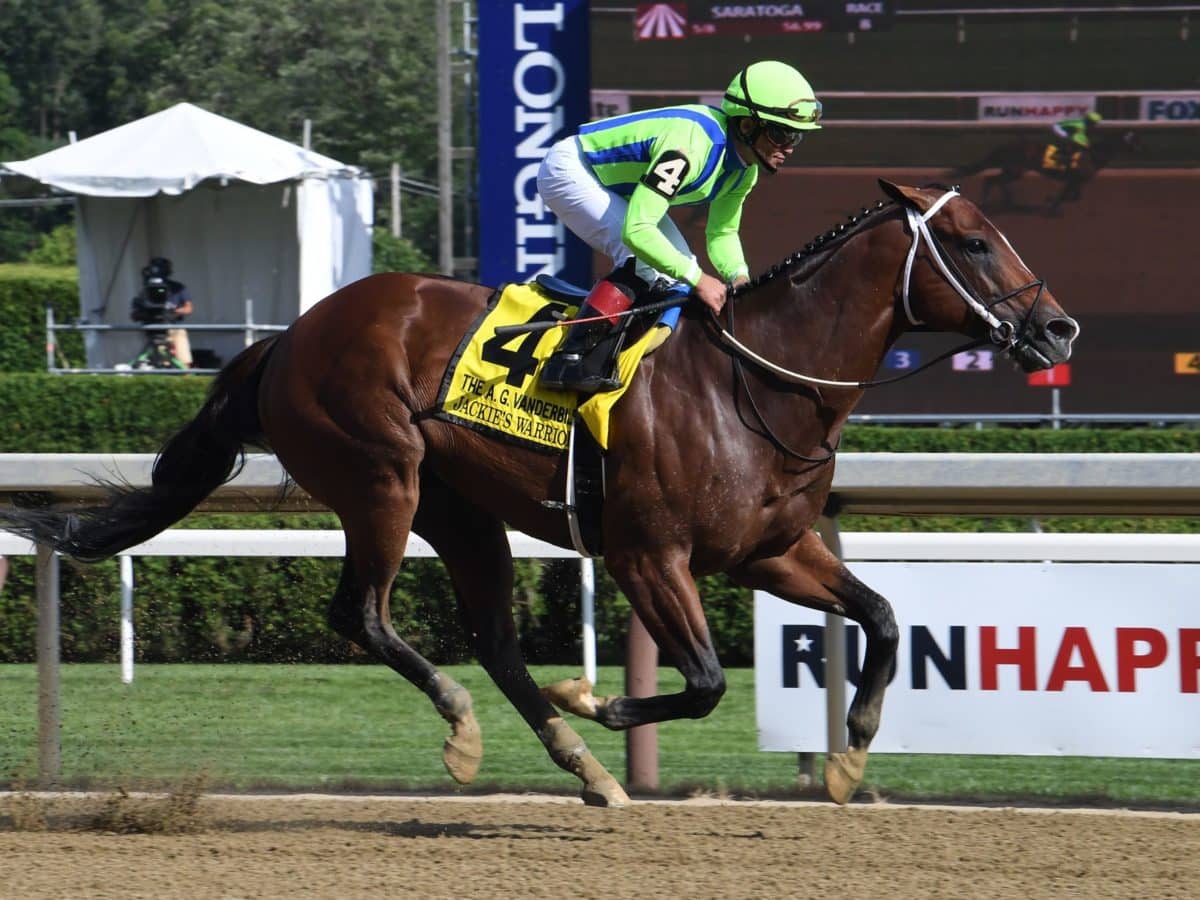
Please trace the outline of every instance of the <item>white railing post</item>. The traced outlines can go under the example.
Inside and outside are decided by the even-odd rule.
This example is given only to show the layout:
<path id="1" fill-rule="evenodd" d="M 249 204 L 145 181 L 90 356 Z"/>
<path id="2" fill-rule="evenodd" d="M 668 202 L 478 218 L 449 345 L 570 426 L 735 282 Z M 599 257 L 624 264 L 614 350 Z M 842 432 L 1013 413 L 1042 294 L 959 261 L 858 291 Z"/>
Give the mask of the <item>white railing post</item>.
<path id="1" fill-rule="evenodd" d="M 133 589 L 133 571 L 132 558 L 128 555 L 121 555 L 119 559 L 121 591 L 120 602 L 120 650 L 122 683 L 129 684 L 133 681 L 134 673 Z"/>
<path id="2" fill-rule="evenodd" d="M 59 560 L 57 554 L 49 548 L 39 544 L 36 548 L 36 594 L 38 611 L 36 649 L 38 680 L 38 755 L 40 784 L 44 787 L 57 783 L 61 770 L 60 722 L 59 690 L 60 682 Z"/>
<path id="3" fill-rule="evenodd" d="M 55 330 L 55 320 L 53 307 L 48 301 L 45 309 L 46 317 L 46 341 L 45 348 L 46 356 L 47 372 L 52 372 L 55 368 L 56 335 Z"/>
<path id="4" fill-rule="evenodd" d="M 253 314 L 253 299 L 247 298 L 245 302 L 245 321 L 244 346 L 248 348 L 254 343 L 255 338 L 255 334 Z"/>
<path id="5" fill-rule="evenodd" d="M 597 681 L 595 623 L 595 577 L 593 560 L 585 557 L 580 562 L 581 590 L 582 648 L 584 675 L 594 686 Z"/>

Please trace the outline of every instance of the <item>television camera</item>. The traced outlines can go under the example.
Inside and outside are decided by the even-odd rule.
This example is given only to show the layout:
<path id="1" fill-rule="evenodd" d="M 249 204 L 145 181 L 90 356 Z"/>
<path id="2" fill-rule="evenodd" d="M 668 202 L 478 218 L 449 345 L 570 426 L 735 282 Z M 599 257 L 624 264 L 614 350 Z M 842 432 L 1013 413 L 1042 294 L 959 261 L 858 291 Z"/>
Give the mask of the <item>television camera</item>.
<path id="1" fill-rule="evenodd" d="M 162 258 L 154 258 L 142 271 L 143 290 L 133 298 L 130 315 L 132 320 L 143 325 L 163 325 L 176 322 L 184 318 L 169 303 L 175 285 L 168 279 L 171 272 L 170 262 Z M 133 368 L 187 368 L 176 357 L 171 339 L 166 329 L 156 328 L 146 330 L 146 342 L 144 348 L 132 362 Z"/>
<path id="2" fill-rule="evenodd" d="M 177 321 L 182 317 L 167 305 L 173 288 L 168 277 L 172 272 L 169 261 L 161 258 L 154 258 L 142 271 L 143 289 L 132 301 L 131 315 L 133 321 L 143 324 L 164 324 Z"/>

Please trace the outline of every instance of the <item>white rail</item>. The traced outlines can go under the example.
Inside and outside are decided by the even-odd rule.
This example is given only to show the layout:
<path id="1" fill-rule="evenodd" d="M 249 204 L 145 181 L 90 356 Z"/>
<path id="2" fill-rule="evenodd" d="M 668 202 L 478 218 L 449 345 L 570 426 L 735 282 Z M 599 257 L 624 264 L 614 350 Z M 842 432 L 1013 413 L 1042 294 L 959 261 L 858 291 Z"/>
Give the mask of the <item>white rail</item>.
<path id="1" fill-rule="evenodd" d="M 119 555 L 121 592 L 120 611 L 120 668 L 122 681 L 128 685 L 134 678 L 134 627 L 133 622 L 134 576 L 132 557 L 170 557 L 185 556 L 208 557 L 343 557 L 345 553 L 344 533 L 335 530 L 191 529 L 171 529 Z M 581 622 L 585 674 L 594 684 L 597 680 L 594 611 L 594 565 L 591 559 L 581 558 L 578 553 L 516 532 L 509 532 L 513 557 L 579 559 L 581 569 Z M 37 555 L 37 546 L 17 536 L 0 532 L 0 556 Z M 408 541 L 406 556 L 412 558 L 429 558 L 437 556 L 431 544 L 413 534 Z"/>

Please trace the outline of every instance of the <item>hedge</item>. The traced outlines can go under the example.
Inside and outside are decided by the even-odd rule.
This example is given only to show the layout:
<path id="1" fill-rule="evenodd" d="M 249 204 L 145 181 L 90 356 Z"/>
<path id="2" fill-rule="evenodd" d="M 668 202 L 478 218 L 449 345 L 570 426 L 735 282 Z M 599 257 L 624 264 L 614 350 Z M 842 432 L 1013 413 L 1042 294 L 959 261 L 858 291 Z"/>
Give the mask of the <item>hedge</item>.
<path id="1" fill-rule="evenodd" d="M 0 377 L 0 420 L 5 424 L 0 433 L 0 452 L 156 452 L 165 438 L 194 415 L 202 403 L 211 379 L 203 376 L 57 376 L 41 374 L 13 373 Z"/>
<path id="2" fill-rule="evenodd" d="M 53 307 L 56 323 L 74 322 L 80 315 L 77 272 L 72 268 L 45 266 L 0 264 L 0 372 L 46 372 L 46 305 Z M 58 332 L 60 365 L 69 360 L 73 365 L 81 365 L 84 357 L 82 336 L 77 333 Z"/>
<path id="3" fill-rule="evenodd" d="M 165 437 L 198 411 L 211 380 L 205 376 L 54 376 L 42 374 L 10 374 L 0 377 L 0 452 L 156 452 Z M 841 445 L 844 452 L 890 451 L 900 452 L 1200 452 L 1200 429 L 1134 428 L 1066 428 L 1062 429 L 990 427 L 984 428 L 909 428 L 874 426 L 850 426 Z"/>

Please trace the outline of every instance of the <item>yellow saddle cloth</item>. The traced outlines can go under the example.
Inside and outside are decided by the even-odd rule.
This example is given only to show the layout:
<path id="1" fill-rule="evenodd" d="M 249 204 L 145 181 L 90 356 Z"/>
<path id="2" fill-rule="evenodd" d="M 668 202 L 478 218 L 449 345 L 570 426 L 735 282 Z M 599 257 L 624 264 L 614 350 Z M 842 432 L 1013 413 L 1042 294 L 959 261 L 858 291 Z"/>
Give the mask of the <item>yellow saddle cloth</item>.
<path id="1" fill-rule="evenodd" d="M 499 337 L 494 330 L 503 325 L 551 321 L 560 314 L 570 318 L 578 308 L 547 294 L 537 284 L 511 284 L 494 293 L 485 312 L 463 338 L 443 377 L 434 416 L 522 445 L 550 452 L 565 452 L 576 411 L 600 446 L 608 449 L 611 410 L 633 381 L 640 359 L 658 347 L 672 331 L 670 325 L 660 323 L 649 329 L 642 337 L 621 352 L 618 363 L 622 388 L 590 396 L 580 405 L 576 393 L 543 389 L 538 378 L 543 363 L 562 340 L 565 328 Z"/>

